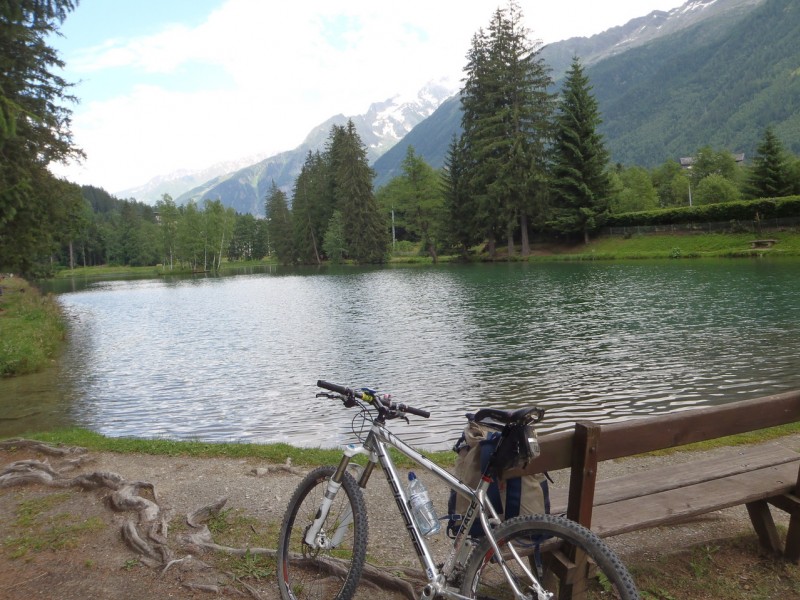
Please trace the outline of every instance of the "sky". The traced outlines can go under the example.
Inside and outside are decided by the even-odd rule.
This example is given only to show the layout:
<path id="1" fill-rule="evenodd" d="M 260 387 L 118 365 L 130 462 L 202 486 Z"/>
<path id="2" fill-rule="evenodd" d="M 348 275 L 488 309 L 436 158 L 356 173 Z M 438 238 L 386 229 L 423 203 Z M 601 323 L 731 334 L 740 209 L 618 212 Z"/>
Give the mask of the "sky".
<path id="1" fill-rule="evenodd" d="M 406 0 L 400 3 L 381 0 L 82 0 L 60 28 L 61 36 L 49 40 L 66 65 L 61 75 L 74 85 L 69 91 L 80 100 L 71 107 L 73 140 L 88 156 L 81 164 L 53 165 L 53 172 L 76 183 L 98 186 L 114 195 L 175 171 L 204 169 L 222 161 L 269 155 L 296 148 L 311 130 L 335 114 L 356 115 L 365 113 L 371 103 L 420 90 L 428 82 L 445 78 L 458 85 L 474 33 L 487 26 L 494 11 L 507 1 L 461 0 Z M 590 36 L 656 10 L 669 10 L 684 3 L 680 0 L 558 0 L 518 0 L 531 39 L 549 43 L 575 36 Z"/>

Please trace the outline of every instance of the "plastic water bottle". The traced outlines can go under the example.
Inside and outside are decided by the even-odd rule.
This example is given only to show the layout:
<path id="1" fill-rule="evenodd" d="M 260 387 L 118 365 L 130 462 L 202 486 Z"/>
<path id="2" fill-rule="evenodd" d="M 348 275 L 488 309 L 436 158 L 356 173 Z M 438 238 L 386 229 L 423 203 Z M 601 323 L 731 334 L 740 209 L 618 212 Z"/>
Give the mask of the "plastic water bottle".
<path id="1" fill-rule="evenodd" d="M 422 534 L 426 536 L 432 536 L 440 531 L 441 525 L 429 496 L 426 488 L 413 472 L 410 472 L 408 476 L 409 481 L 408 486 L 408 494 L 412 515 Z"/>

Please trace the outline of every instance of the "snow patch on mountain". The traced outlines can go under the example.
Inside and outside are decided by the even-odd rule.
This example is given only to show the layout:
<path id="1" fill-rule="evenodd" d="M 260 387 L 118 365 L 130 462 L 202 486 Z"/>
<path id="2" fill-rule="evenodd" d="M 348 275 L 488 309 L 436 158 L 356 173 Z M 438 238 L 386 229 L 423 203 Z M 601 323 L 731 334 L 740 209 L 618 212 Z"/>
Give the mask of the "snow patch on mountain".
<path id="1" fill-rule="evenodd" d="M 301 164 L 308 151 L 323 150 L 332 124 L 344 124 L 348 119 L 343 115 L 338 115 L 313 128 L 300 147 L 272 156 L 264 154 L 218 164 L 202 170 L 182 170 L 154 178 L 144 185 L 121 192 L 118 197 L 133 198 L 148 203 L 154 203 L 167 193 L 179 202 L 185 201 L 187 197 L 214 196 L 218 185 L 229 180 L 241 171 L 259 165 L 257 172 L 268 172 L 270 164 L 287 163 Z M 354 123 L 368 151 L 368 159 L 372 162 L 392 147 L 417 125 L 428 117 L 446 100 L 458 92 L 459 84 L 450 78 L 442 78 L 428 83 L 421 89 L 411 94 L 399 94 L 381 102 L 373 103 L 364 114 L 349 117 Z M 275 175 L 276 182 L 279 187 L 289 189 L 292 181 L 283 181 L 284 177 Z M 299 168 L 292 168 L 286 175 L 294 178 L 299 172 Z M 288 156 L 299 153 L 299 159 L 292 161 Z"/>

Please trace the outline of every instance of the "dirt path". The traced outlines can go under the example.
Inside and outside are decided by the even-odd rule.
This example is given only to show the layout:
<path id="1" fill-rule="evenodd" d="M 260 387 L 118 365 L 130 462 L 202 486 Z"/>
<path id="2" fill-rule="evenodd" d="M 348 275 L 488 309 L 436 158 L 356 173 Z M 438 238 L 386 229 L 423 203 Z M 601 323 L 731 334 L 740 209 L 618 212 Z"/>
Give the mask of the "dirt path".
<path id="1" fill-rule="evenodd" d="M 123 543 L 120 530 L 131 514 L 112 510 L 109 506 L 109 492 L 57 489 L 39 484 L 0 488 L 0 519 L 3 543 L 0 549 L 0 597 L 9 600 L 37 598 L 65 600 L 151 598 L 213 598 L 216 594 L 186 586 L 219 584 L 217 573 L 183 564 L 161 574 L 161 569 L 144 566 L 138 555 Z M 160 505 L 169 511 L 170 539 L 183 528 L 186 514 L 227 496 L 228 520 L 242 525 L 227 532 L 224 544 L 242 547 L 257 542 L 274 549 L 283 511 L 301 476 L 287 473 L 254 474 L 255 469 L 268 466 L 251 459 L 194 458 L 105 453 L 90 453 L 92 461 L 80 467 L 83 472 L 97 471 L 118 473 L 125 479 L 153 483 Z M 680 526 L 626 535 L 609 541 L 626 561 L 646 561 L 691 545 L 735 535 L 750 528 L 744 508 L 722 511 Z M 371 562 L 418 566 L 384 478 L 376 474 L 367 490 L 370 537 L 368 558 Z M 692 462 L 699 454 L 678 453 L 669 457 L 634 459 L 605 465 L 600 477 L 636 472 L 661 462 Z M 269 568 L 253 564 L 241 576 L 265 599 L 279 598 L 273 573 Z M 46 458 L 32 451 L 0 451 L 0 469 L 16 460 Z M 441 535 L 432 540 L 433 551 L 440 557 L 445 553 L 447 538 Z M 446 507 L 446 490 L 434 487 L 431 491 L 437 507 Z M 800 436 L 790 436 L 780 441 L 793 448 L 800 448 Z M 566 473 L 555 473 L 556 485 L 567 486 Z M 201 552 L 196 557 L 209 563 L 217 559 Z M 374 599 L 374 590 L 365 589 L 359 596 Z M 188 553 L 176 546 L 176 559 Z M 222 591 L 234 598 L 234 591 L 229 587 Z M 702 455 L 730 451 L 723 448 Z M 55 468 L 60 459 L 49 458 Z"/>

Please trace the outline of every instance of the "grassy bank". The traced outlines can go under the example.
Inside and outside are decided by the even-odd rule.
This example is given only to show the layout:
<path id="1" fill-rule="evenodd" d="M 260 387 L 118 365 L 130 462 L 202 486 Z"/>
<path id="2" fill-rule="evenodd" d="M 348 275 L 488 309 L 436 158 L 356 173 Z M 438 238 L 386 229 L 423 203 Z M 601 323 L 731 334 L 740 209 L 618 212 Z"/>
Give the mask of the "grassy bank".
<path id="1" fill-rule="evenodd" d="M 728 258 L 762 256 L 800 256 L 800 233 L 788 232 L 771 232 L 761 237 L 777 240 L 771 248 L 751 248 L 751 242 L 757 237 L 750 233 L 720 233 L 672 235 L 658 234 L 634 235 L 629 237 L 605 237 L 596 239 L 573 257 L 582 259 L 595 257 L 628 259 L 647 258 Z"/>
<path id="2" fill-rule="evenodd" d="M 602 260 L 720 258 L 779 257 L 800 257 L 800 232 L 781 231 L 764 234 L 758 237 L 776 240 L 775 244 L 768 248 L 751 248 L 751 242 L 757 237 L 750 233 L 643 234 L 635 234 L 627 237 L 619 236 L 609 236 L 592 239 L 589 244 L 573 243 L 531 242 L 531 256 L 523 258 L 520 254 L 521 248 L 517 246 L 511 260 L 537 262 Z M 390 264 L 431 264 L 432 260 L 417 247 L 412 251 L 407 250 L 391 257 Z M 491 260 L 483 245 L 472 249 L 471 260 L 478 262 Z M 495 261 L 509 260 L 506 244 L 498 244 Z M 439 256 L 439 263 L 458 262 L 459 256 Z"/>
<path id="3" fill-rule="evenodd" d="M 25 280 L 17 277 L 5 277 L 0 282 L 0 332 L 0 376 L 10 376 L 38 372 L 51 362 L 59 353 L 65 338 L 66 326 L 58 304 L 49 296 L 44 296 Z"/>
<path id="4" fill-rule="evenodd" d="M 777 240 L 771 248 L 751 248 L 751 242 L 757 237 L 750 233 L 643 234 L 635 234 L 627 237 L 611 236 L 594 238 L 588 245 L 581 243 L 572 244 L 533 241 L 531 245 L 532 255 L 522 259 L 519 245 L 512 259 L 540 262 L 557 261 L 616 260 L 680 258 L 727 258 L 771 256 L 800 256 L 800 232 L 782 231 L 765 234 L 759 237 Z M 54 278 L 82 277 L 99 279 L 106 278 L 178 276 L 196 273 L 190 269 L 167 269 L 162 265 L 141 267 L 109 266 L 79 267 L 72 269 L 59 269 Z M 432 264 L 432 259 L 422 250 L 421 245 L 404 242 L 401 248 L 389 257 L 389 264 L 404 265 L 423 265 Z M 220 274 L 232 273 L 249 268 L 260 268 L 278 265 L 274 260 L 240 262 L 222 262 Z M 472 249 L 471 260 L 478 262 L 491 260 L 482 245 Z M 438 256 L 438 263 L 444 264 L 462 261 L 460 256 L 446 254 Z M 508 260 L 506 244 L 498 244 L 495 260 Z"/>
<path id="5" fill-rule="evenodd" d="M 88 267 L 62 268 L 58 270 L 54 276 L 55 279 L 65 279 L 73 277 L 99 279 L 107 278 L 112 279 L 117 278 L 156 277 L 177 275 L 190 275 L 200 273 L 206 273 L 206 271 L 197 271 L 185 268 L 177 268 L 170 269 L 162 265 L 133 267 L 129 266 L 100 265 Z M 263 260 L 259 261 L 223 262 L 219 273 L 224 274 L 250 268 L 261 268 L 277 264 L 274 260 Z"/>
<path id="6" fill-rule="evenodd" d="M 180 441 L 158 438 L 153 439 L 143 438 L 109 437 L 81 428 L 69 428 L 46 432 L 35 432 L 21 436 L 53 444 L 84 447 L 90 450 L 107 452 L 136 453 L 170 456 L 252 458 L 272 463 L 284 463 L 289 457 L 294 465 L 312 467 L 325 464 L 336 464 L 341 457 L 341 448 L 317 448 L 297 447 L 284 443 L 270 443 L 266 444 L 229 442 Z M 716 448 L 758 443 L 800 433 L 800 422 L 772 428 L 683 446 L 676 449 L 654 452 L 649 455 L 663 455 L 678 451 L 706 451 Z M 445 467 L 454 466 L 455 454 L 449 450 L 424 453 L 428 458 Z M 399 453 L 394 453 L 393 458 L 399 466 L 412 466 L 411 462 Z"/>
<path id="7" fill-rule="evenodd" d="M 342 448 L 302 448 L 283 443 L 258 444 L 254 443 L 227 443 L 192 441 L 178 441 L 166 439 L 126 438 L 109 437 L 81 428 L 71 428 L 47 432 L 28 433 L 20 437 L 67 446 L 80 446 L 94 451 L 149 454 L 154 455 L 173 456 L 244 458 L 252 458 L 275 464 L 285 463 L 288 457 L 294 466 L 315 467 L 321 465 L 338 463 L 342 455 Z M 449 450 L 438 452 L 424 452 L 430 459 L 444 466 L 454 465 L 455 454 Z M 393 459 L 398 466 L 410 466 L 414 464 L 398 453 L 393 453 Z"/>

